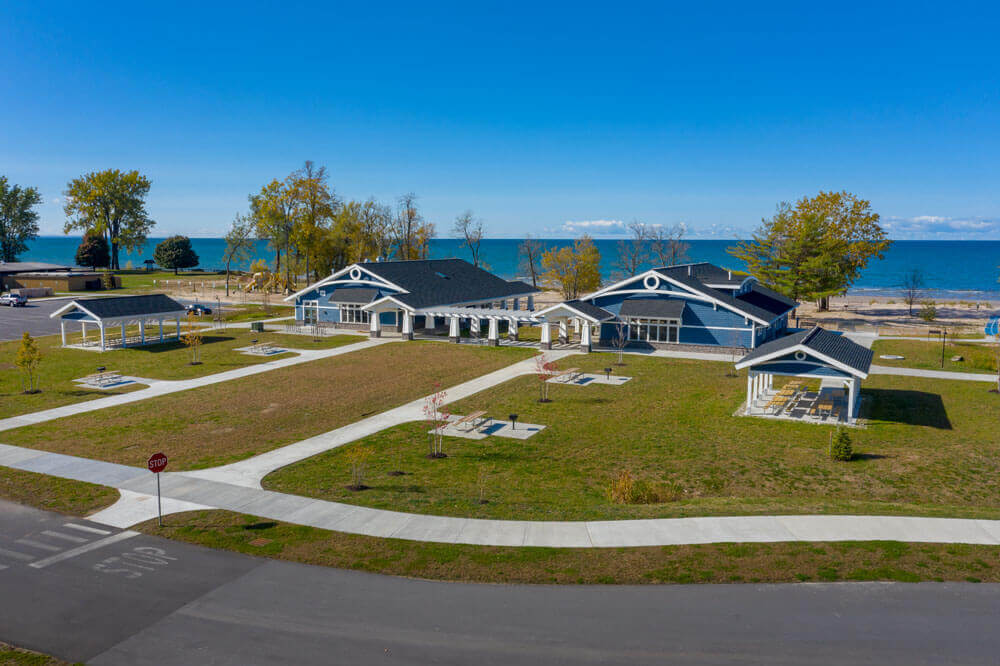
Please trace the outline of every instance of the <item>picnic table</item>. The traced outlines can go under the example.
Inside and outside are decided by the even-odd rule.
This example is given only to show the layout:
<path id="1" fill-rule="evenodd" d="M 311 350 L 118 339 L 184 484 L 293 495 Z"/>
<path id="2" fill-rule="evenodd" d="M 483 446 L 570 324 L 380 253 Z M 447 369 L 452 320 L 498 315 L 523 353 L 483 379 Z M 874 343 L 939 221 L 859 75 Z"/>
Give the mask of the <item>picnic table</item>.
<path id="1" fill-rule="evenodd" d="M 557 374 L 552 379 L 564 383 L 568 383 L 581 377 L 582 374 L 579 368 L 569 368 Z"/>
<path id="2" fill-rule="evenodd" d="M 450 424 L 465 432 L 470 432 L 475 430 L 492 420 L 490 417 L 486 416 L 486 411 L 476 411 L 457 420 Z"/>
<path id="3" fill-rule="evenodd" d="M 257 343 L 255 339 L 252 344 L 247 351 L 254 353 L 267 353 L 273 350 L 274 344 L 270 342 Z"/>
<path id="4" fill-rule="evenodd" d="M 773 409 L 774 414 L 780 413 L 787 405 L 791 400 L 791 396 L 778 394 L 773 397 L 766 405 L 764 409 Z"/>
<path id="5" fill-rule="evenodd" d="M 98 386 L 105 386 L 120 382 L 122 377 L 120 371 L 102 371 L 84 377 L 81 381 L 88 384 Z"/>

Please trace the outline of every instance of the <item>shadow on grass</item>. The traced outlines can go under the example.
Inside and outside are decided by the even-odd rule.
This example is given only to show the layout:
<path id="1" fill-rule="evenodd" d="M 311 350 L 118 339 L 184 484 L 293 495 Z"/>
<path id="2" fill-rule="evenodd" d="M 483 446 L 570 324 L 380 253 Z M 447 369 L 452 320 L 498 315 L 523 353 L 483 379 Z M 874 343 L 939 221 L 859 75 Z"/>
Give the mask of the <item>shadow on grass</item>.
<path id="1" fill-rule="evenodd" d="M 152 344 L 141 346 L 131 347 L 128 349 L 153 353 L 159 353 L 177 350 L 187 348 L 182 342 L 173 341 L 156 344 Z M 236 338 L 229 336 L 212 335 L 214 336 L 202 336 L 202 345 L 231 341 Z"/>
<path id="2" fill-rule="evenodd" d="M 278 522 L 258 522 L 242 525 L 243 529 L 248 530 L 261 530 L 273 528 L 277 526 Z"/>
<path id="3" fill-rule="evenodd" d="M 882 389 L 865 389 L 863 393 L 871 399 L 869 419 L 949 430 L 953 429 L 940 395 L 916 390 Z"/>

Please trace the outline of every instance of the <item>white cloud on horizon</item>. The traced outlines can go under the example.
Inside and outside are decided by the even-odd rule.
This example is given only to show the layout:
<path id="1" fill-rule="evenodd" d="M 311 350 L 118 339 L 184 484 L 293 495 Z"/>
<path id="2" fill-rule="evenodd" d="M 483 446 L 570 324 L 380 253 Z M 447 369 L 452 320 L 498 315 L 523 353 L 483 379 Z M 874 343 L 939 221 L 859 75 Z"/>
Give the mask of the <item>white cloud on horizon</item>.
<path id="1" fill-rule="evenodd" d="M 892 216 L 883 218 L 883 225 L 891 238 L 902 239 L 929 238 L 980 239 L 985 237 L 1000 238 L 1000 218 L 970 217 L 950 217 L 930 215 L 921 215 L 910 217 L 898 217 Z"/>
<path id="2" fill-rule="evenodd" d="M 583 221 L 565 221 L 558 231 L 574 236 L 586 233 L 595 236 L 603 236 L 626 235 L 627 231 L 626 224 L 620 220 L 587 220 Z"/>

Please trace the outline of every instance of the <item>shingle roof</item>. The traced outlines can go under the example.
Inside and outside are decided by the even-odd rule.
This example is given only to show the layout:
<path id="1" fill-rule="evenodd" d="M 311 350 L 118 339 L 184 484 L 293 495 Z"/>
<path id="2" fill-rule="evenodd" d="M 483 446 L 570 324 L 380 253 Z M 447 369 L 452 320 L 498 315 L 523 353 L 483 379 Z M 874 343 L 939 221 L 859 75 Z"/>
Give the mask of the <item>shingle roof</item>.
<path id="1" fill-rule="evenodd" d="M 0 274 L 12 274 L 32 272 L 43 272 L 64 271 L 81 270 L 81 268 L 63 265 L 40 262 L 0 262 Z"/>
<path id="2" fill-rule="evenodd" d="M 131 316 L 141 316 L 168 313 L 183 312 L 186 307 L 164 294 L 145 295 L 80 299 L 72 302 L 92 313 L 99 318 L 104 319 Z"/>
<path id="3" fill-rule="evenodd" d="M 706 262 L 695 263 L 661 267 L 654 269 L 659 272 L 674 277 L 678 275 L 695 278 L 706 284 L 728 285 L 734 288 L 740 286 L 747 276 L 744 274 L 736 273 Z"/>
<path id="4" fill-rule="evenodd" d="M 562 304 L 599 321 L 606 321 L 614 318 L 614 314 L 602 308 L 591 303 L 579 300 L 571 300 L 563 303 Z"/>
<path id="5" fill-rule="evenodd" d="M 721 291 L 707 286 L 696 278 L 678 274 L 671 274 L 670 277 L 676 281 L 690 288 L 694 291 L 708 296 L 728 306 L 735 311 L 766 322 L 770 322 L 775 318 L 774 314 L 764 308 L 749 302 L 739 300 Z"/>
<path id="6" fill-rule="evenodd" d="M 745 366 L 749 362 L 800 346 L 854 369 L 863 374 L 868 374 L 873 357 L 873 351 L 845 337 L 817 326 L 809 330 L 798 332 L 766 343 L 758 347 L 738 362 L 737 366 Z"/>
<path id="7" fill-rule="evenodd" d="M 362 268 L 410 292 L 405 294 L 394 294 L 392 297 L 413 308 L 418 308 L 508 298 L 512 296 L 538 292 L 538 290 L 519 282 L 509 282 L 461 259 L 438 259 L 431 260 L 372 262 L 359 264 Z"/>
<path id="8" fill-rule="evenodd" d="M 337 289 L 330 295 L 330 301 L 335 303 L 366 304 L 372 302 L 377 294 L 377 290 L 373 288 L 355 288 L 350 287 Z"/>
<path id="9" fill-rule="evenodd" d="M 739 295 L 736 299 L 748 304 L 762 309 L 768 312 L 773 316 L 779 316 L 798 306 L 798 303 L 779 293 L 770 289 L 757 284 L 752 284 L 749 291 Z"/>
<path id="10" fill-rule="evenodd" d="M 628 298 L 622 302 L 619 316 L 626 316 L 671 319 L 681 319 L 686 303 L 683 299 L 646 298 Z"/>

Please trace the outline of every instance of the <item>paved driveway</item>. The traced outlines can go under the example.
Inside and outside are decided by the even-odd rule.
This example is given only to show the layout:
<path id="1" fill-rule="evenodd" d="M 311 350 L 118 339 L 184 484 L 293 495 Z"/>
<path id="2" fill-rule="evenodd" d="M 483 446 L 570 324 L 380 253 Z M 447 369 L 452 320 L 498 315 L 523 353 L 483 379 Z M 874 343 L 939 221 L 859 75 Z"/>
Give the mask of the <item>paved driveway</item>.
<path id="1" fill-rule="evenodd" d="M 58 319 L 49 319 L 50 314 L 67 303 L 69 299 L 59 299 L 57 300 L 31 301 L 24 307 L 0 307 L 0 341 L 19 339 L 26 330 L 34 336 L 48 335 L 61 332 Z"/>

